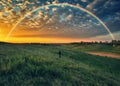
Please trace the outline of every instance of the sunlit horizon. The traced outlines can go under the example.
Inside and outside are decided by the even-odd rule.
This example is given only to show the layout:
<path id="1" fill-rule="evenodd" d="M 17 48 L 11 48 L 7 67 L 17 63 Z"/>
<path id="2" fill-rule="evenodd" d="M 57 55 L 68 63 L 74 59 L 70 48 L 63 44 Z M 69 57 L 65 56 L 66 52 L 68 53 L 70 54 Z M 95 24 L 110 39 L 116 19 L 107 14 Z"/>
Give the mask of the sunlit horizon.
<path id="1" fill-rule="evenodd" d="M 104 22 L 103 19 L 102 19 L 91 10 L 92 8 L 91 4 L 87 4 L 89 5 L 85 7 L 80 4 L 75 4 L 63 2 L 59 2 L 59 0 L 55 0 L 46 2 L 43 4 L 41 4 L 42 2 L 38 0 L 37 0 L 36 4 L 34 1 L 24 1 L 24 0 L 20 2 L 19 0 L 15 2 L 11 0 L 6 2 L 3 0 L 1 0 L 0 13 L 0 41 L 2 42 L 21 43 L 65 43 L 78 42 L 85 41 L 83 42 L 102 41 L 109 41 L 117 39 L 120 39 L 119 36 L 120 31 L 112 32 L 112 31 L 110 26 L 106 23 L 107 19 L 106 18 Z M 84 2 L 85 3 L 88 1 Z"/>

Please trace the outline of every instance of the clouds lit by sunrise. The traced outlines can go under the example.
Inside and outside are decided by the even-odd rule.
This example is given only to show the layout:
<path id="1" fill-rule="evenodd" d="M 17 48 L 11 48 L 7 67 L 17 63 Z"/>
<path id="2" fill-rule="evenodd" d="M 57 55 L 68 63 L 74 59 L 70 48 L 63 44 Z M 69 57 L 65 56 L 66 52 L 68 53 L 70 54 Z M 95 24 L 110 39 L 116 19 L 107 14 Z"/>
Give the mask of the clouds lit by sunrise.
<path id="1" fill-rule="evenodd" d="M 116 1 L 106 1 L 94 0 L 83 0 L 79 1 L 69 0 L 64 0 L 64 2 L 61 0 L 55 0 L 51 1 L 47 0 L 43 1 L 44 0 L 18 0 L 14 1 L 10 0 L 1 0 L 0 3 L 0 41 L 17 42 L 41 42 L 54 43 L 61 42 L 59 43 L 66 42 L 77 42 L 82 41 L 103 40 L 110 40 L 114 39 L 112 37 L 115 33 L 119 34 L 119 25 L 116 24 L 120 22 L 115 23 L 113 22 L 120 21 L 119 12 L 118 10 L 117 12 L 117 8 L 114 8 L 114 4 L 117 4 Z M 110 14 L 109 16 L 105 16 L 105 11 L 99 8 L 100 4 L 104 4 L 104 9 L 109 10 L 108 5 L 109 7 L 112 2 L 114 16 L 111 15 L 111 13 L 106 12 L 106 14 Z M 116 39 L 119 39 L 118 35 Z M 107 28 L 106 24 L 107 25 L 109 26 Z M 93 16 L 96 15 L 97 17 Z M 113 19 L 113 21 L 110 20 Z M 99 12 L 97 11 L 100 10 Z"/>

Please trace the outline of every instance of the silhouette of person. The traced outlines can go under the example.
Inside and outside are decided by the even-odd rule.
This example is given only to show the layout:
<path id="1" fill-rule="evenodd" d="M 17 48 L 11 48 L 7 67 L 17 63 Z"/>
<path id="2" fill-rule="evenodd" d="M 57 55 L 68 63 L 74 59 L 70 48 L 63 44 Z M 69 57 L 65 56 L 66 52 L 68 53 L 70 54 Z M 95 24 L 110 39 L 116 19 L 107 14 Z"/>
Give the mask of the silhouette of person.
<path id="1" fill-rule="evenodd" d="M 58 53 L 60 59 L 62 55 L 62 52 L 60 51 Z"/>

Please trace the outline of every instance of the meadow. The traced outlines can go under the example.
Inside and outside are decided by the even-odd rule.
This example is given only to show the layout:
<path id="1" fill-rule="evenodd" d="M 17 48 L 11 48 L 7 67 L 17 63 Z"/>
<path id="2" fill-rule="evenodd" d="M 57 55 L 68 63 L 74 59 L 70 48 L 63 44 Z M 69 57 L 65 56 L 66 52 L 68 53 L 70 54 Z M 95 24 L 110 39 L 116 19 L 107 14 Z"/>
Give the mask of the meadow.
<path id="1" fill-rule="evenodd" d="M 111 58 L 93 55 L 88 54 L 85 52 L 94 51 L 105 52 L 109 52 L 113 53 L 120 54 L 120 46 L 113 47 L 112 45 L 98 44 L 88 44 L 90 45 L 80 44 L 14 44 L 0 43 L 0 86 L 120 86 L 120 59 Z M 60 59 L 57 52 L 61 51 L 62 52 L 62 56 Z"/>

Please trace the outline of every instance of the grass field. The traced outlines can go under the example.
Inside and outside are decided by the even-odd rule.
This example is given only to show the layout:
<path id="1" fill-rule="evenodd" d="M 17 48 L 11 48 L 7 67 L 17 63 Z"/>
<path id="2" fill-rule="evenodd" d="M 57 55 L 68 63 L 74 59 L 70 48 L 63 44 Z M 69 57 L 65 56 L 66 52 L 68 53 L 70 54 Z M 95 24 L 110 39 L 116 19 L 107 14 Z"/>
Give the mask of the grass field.
<path id="1" fill-rule="evenodd" d="M 91 51 L 109 52 L 113 53 L 120 54 L 120 46 L 112 47 L 112 45 L 97 44 L 83 45 L 78 44 L 60 45 L 49 45 L 29 44 L 20 44 L 22 45 L 16 44 L 7 44 L 1 43 L 0 46 L 0 86 L 120 86 L 120 59 L 115 59 L 111 58 L 103 57 L 87 54 L 84 52 Z M 58 50 L 62 51 L 62 58 L 58 57 Z"/>

